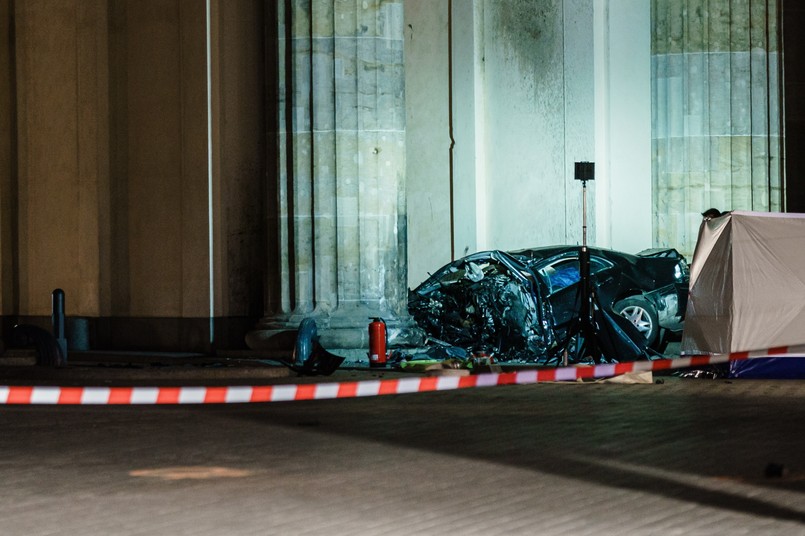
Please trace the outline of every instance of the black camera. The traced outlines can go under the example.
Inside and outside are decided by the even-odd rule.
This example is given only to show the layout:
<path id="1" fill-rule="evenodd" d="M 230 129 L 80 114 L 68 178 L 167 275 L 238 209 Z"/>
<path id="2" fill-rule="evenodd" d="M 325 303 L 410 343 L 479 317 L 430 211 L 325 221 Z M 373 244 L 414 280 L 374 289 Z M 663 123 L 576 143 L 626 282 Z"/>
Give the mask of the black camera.
<path id="1" fill-rule="evenodd" d="M 575 180 L 584 181 L 593 181 L 595 173 L 594 172 L 594 162 L 575 162 Z"/>

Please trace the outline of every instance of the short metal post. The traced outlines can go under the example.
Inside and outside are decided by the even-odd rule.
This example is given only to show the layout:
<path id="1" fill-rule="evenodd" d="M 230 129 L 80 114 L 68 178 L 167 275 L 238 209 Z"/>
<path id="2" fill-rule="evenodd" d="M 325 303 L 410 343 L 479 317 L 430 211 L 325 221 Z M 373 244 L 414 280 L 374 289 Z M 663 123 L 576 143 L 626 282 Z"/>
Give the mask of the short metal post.
<path id="1" fill-rule="evenodd" d="M 65 292 L 61 289 L 55 289 L 52 293 L 52 315 L 53 333 L 57 343 L 61 351 L 61 364 L 66 364 L 67 358 L 67 341 L 65 337 Z"/>

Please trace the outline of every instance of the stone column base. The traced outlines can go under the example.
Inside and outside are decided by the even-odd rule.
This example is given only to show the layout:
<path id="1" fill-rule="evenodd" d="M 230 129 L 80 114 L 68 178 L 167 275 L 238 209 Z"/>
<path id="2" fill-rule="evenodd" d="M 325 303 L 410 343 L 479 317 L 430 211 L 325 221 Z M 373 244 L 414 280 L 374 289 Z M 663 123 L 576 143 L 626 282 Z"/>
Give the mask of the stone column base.
<path id="1" fill-rule="evenodd" d="M 307 317 L 314 318 L 317 325 L 320 344 L 328 351 L 345 357 L 351 361 L 368 361 L 368 350 L 369 346 L 368 325 L 374 318 L 381 318 L 386 322 L 389 348 L 411 348 L 420 347 L 424 344 L 425 336 L 424 332 L 416 326 L 411 317 L 398 318 L 388 311 L 383 312 L 364 306 L 342 307 L 332 313 L 312 312 L 308 314 L 293 314 L 282 317 L 267 317 L 262 320 L 255 330 L 247 334 L 246 343 L 252 350 L 269 351 L 291 351 L 295 343 L 296 331 L 302 320 Z"/>

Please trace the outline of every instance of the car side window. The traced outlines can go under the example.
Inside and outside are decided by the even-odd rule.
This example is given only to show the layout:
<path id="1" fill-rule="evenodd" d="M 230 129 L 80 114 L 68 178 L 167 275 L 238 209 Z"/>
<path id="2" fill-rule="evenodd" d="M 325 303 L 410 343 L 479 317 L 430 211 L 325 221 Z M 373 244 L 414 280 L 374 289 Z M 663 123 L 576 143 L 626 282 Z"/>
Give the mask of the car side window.
<path id="1" fill-rule="evenodd" d="M 569 258 L 558 261 L 542 270 L 543 273 L 548 280 L 551 292 L 555 292 L 573 284 L 580 280 L 580 276 L 578 259 L 574 258 Z"/>
<path id="2" fill-rule="evenodd" d="M 603 270 L 611 267 L 612 263 L 596 257 L 591 257 L 590 261 L 591 267 L 591 274 L 595 274 Z"/>
<path id="3" fill-rule="evenodd" d="M 539 271 L 549 283 L 550 290 L 551 294 L 580 281 L 580 275 L 579 262 L 577 257 L 569 257 L 555 262 Z M 612 266 L 608 261 L 591 256 L 590 263 L 590 270 L 591 274 L 595 274 Z"/>

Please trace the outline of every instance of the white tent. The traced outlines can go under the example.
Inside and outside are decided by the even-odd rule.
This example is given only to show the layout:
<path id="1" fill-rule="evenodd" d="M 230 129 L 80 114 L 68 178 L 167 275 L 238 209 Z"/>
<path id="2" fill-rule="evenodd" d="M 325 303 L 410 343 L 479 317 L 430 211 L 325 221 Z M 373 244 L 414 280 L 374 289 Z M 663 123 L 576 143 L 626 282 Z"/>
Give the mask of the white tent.
<path id="1" fill-rule="evenodd" d="M 702 222 L 691 268 L 690 289 L 681 349 L 684 354 L 719 353 L 760 350 L 805 343 L 805 214 L 736 212 Z"/>

